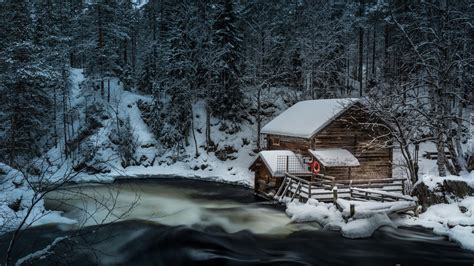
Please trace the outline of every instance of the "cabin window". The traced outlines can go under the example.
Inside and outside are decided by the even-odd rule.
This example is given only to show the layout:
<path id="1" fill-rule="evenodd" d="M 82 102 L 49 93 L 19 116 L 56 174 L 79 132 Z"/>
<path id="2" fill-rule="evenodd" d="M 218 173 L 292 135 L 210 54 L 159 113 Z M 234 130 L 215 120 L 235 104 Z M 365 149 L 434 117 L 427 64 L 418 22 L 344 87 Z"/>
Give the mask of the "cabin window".
<path id="1" fill-rule="evenodd" d="M 280 146 L 280 138 L 276 137 L 271 139 L 271 144 L 275 146 Z"/>

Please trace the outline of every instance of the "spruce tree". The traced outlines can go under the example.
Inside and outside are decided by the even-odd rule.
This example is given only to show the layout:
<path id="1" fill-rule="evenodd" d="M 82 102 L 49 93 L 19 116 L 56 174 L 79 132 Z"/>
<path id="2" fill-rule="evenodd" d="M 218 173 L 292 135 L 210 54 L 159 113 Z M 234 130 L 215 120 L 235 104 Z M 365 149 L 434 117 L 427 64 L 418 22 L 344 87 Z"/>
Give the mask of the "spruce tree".
<path id="1" fill-rule="evenodd" d="M 240 72 L 241 64 L 241 41 L 240 32 L 237 25 L 238 21 L 232 0 L 224 0 L 219 7 L 220 9 L 213 25 L 213 51 L 215 55 L 214 61 L 212 68 L 213 87 L 211 91 L 211 99 L 210 103 L 214 115 L 236 122 L 240 120 L 240 113 L 242 109 L 243 101 L 243 94 L 241 90 Z"/>
<path id="2" fill-rule="evenodd" d="M 50 96 L 45 85 L 50 77 L 46 63 L 40 55 L 41 50 L 33 41 L 33 25 L 31 17 L 29 1 L 24 0 L 18 1 L 14 0 L 5 2 L 6 17 L 3 26 L 7 31 L 4 49 L 0 55 L 0 61 L 5 62 L 0 77 L 2 85 L 1 90 L 2 95 L 0 104 L 2 108 L 0 115 L 1 132 L 0 139 L 1 156 L 12 165 L 16 165 L 35 156 L 39 156 L 42 151 L 42 141 L 48 130 L 48 123 L 51 119 L 49 112 L 51 105 Z"/>

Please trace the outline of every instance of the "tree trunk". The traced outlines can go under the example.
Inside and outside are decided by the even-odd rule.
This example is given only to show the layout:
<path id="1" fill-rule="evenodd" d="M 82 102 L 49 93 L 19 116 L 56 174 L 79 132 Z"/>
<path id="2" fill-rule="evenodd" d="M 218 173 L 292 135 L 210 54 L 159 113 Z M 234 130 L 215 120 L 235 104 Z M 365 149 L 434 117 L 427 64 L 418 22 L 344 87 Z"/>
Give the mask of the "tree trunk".
<path id="1" fill-rule="evenodd" d="M 389 72 L 389 59 L 388 48 L 390 44 L 390 30 L 388 25 L 385 25 L 384 30 L 384 45 L 383 64 L 383 71 L 382 73 L 385 78 Z"/>
<path id="2" fill-rule="evenodd" d="M 53 119 L 54 127 L 54 144 L 57 148 L 58 142 L 58 136 L 57 119 L 57 94 L 56 87 L 54 87 L 53 92 L 53 111 L 54 121 Z"/>
<path id="3" fill-rule="evenodd" d="M 363 41 L 364 31 L 362 27 L 359 27 L 359 60 L 358 67 L 359 67 L 358 71 L 359 87 L 359 96 L 362 97 L 363 95 Z"/>
<path id="4" fill-rule="evenodd" d="M 64 143 L 64 148 L 65 158 L 68 159 L 69 155 L 68 143 L 68 139 L 67 128 L 68 128 L 67 123 L 67 107 L 66 92 L 66 88 L 63 88 L 63 97 L 62 101 L 63 107 L 63 125 Z"/>
<path id="5" fill-rule="evenodd" d="M 257 150 L 260 151 L 261 149 L 261 143 L 260 139 L 261 131 L 261 88 L 258 89 L 257 98 L 257 116 L 256 120 L 257 124 Z"/>
<path id="6" fill-rule="evenodd" d="M 136 35 L 135 31 L 133 31 L 131 41 L 131 61 L 133 76 L 135 79 L 136 67 Z"/>
<path id="7" fill-rule="evenodd" d="M 446 157 L 444 149 L 445 145 L 444 139 L 445 137 L 443 132 L 441 132 L 438 128 L 438 133 L 436 145 L 437 151 L 437 164 L 439 175 L 444 178 L 447 174 L 446 169 Z"/>
<path id="8" fill-rule="evenodd" d="M 123 42 L 123 60 L 125 65 L 128 64 L 128 43 L 126 38 Z"/>
<path id="9" fill-rule="evenodd" d="M 459 100 L 457 107 L 457 116 L 456 120 L 457 122 L 457 126 L 456 133 L 453 139 L 454 145 L 453 149 L 456 150 L 457 154 L 456 159 L 459 166 L 459 172 L 463 171 L 467 169 L 467 163 L 463 155 L 464 154 L 463 149 L 461 143 L 461 138 L 463 127 L 463 119 L 462 121 L 463 113 L 463 103 L 464 99 L 460 101 Z M 456 164 L 454 161 L 453 163 L 456 168 Z"/>
<path id="10" fill-rule="evenodd" d="M 69 135 L 71 140 L 73 138 L 75 134 L 74 123 L 73 114 L 72 112 L 68 112 L 69 116 L 68 114 L 70 126 L 71 131 Z M 67 97 L 70 108 L 72 106 L 71 102 L 71 98 L 69 97 Z M 74 155 L 73 151 L 70 151 L 72 157 L 73 154 Z"/>
<path id="11" fill-rule="evenodd" d="M 206 137 L 206 147 L 207 149 L 213 146 L 214 146 L 214 144 L 211 138 L 211 112 L 210 108 L 209 103 L 207 103 L 206 108 L 206 133 L 205 131 Z"/>
<path id="12" fill-rule="evenodd" d="M 100 84 L 101 94 L 101 98 L 104 99 L 105 93 L 105 88 L 103 87 L 105 87 L 103 78 L 101 78 Z"/>
<path id="13" fill-rule="evenodd" d="M 375 77 L 376 71 L 375 73 L 375 68 L 376 50 L 376 24 L 374 21 L 373 30 L 373 39 L 372 56 L 372 76 Z"/>
<path id="14" fill-rule="evenodd" d="M 458 152 L 455 147 L 454 141 L 456 140 L 452 139 L 448 139 L 447 142 L 448 151 L 450 152 L 452 165 L 453 165 L 453 174 L 458 175 L 463 169 L 460 162 L 459 157 L 461 157 L 461 156 Z"/>
<path id="15" fill-rule="evenodd" d="M 197 158 L 199 157 L 199 153 L 197 141 L 195 133 L 194 120 L 194 114 L 193 109 L 191 104 L 191 114 L 192 116 L 191 123 L 193 139 L 195 147 L 195 158 Z"/>
<path id="16" fill-rule="evenodd" d="M 369 61 L 370 55 L 369 57 L 370 45 L 370 40 L 369 29 L 367 26 L 366 43 L 367 41 L 366 48 L 367 48 L 365 58 L 366 56 L 365 74 L 365 83 L 366 89 L 368 85 L 369 71 Z"/>

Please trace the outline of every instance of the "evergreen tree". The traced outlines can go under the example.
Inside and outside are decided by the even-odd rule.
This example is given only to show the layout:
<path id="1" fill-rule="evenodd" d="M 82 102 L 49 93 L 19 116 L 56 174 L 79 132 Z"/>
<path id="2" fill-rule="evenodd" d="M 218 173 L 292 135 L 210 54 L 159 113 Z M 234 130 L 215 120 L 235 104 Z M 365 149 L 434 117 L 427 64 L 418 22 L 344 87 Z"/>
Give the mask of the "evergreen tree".
<path id="1" fill-rule="evenodd" d="M 210 102 L 213 114 L 224 119 L 228 119 L 235 122 L 240 120 L 240 113 L 243 107 L 243 95 L 241 89 L 241 82 L 240 78 L 241 72 L 241 39 L 240 32 L 237 26 L 238 20 L 237 15 L 234 9 L 234 5 L 232 0 L 223 0 L 219 8 L 217 16 L 213 25 L 213 53 L 215 54 L 214 63 L 212 67 L 213 88 L 211 89 Z"/>
<path id="2" fill-rule="evenodd" d="M 167 147 L 175 146 L 179 149 L 183 147 L 183 144 L 187 145 L 187 138 L 191 128 L 192 116 L 193 89 L 196 73 L 195 63 L 193 59 L 194 55 L 195 42 L 192 38 L 193 25 L 190 20 L 194 11 L 193 8 L 182 4 L 177 4 L 170 14 L 174 19 L 170 26 L 168 34 L 168 47 L 166 55 L 166 77 L 164 85 L 166 95 L 170 97 L 168 104 L 167 113 L 164 120 L 164 125 L 161 131 L 160 139 Z"/>
<path id="3" fill-rule="evenodd" d="M 0 137 L 1 156 L 13 166 L 35 156 L 39 156 L 42 151 L 42 142 L 48 130 L 48 123 L 51 119 L 49 112 L 52 104 L 48 92 L 45 87 L 50 77 L 47 64 L 40 55 L 41 50 L 33 41 L 33 23 L 31 17 L 29 1 L 21 1 L 7 1 L 4 6 L 7 11 L 3 26 L 7 31 L 7 40 L 4 40 L 4 49 L 0 55 L 0 61 L 5 62 L 3 70 L 0 74 L 2 95 L 0 104 L 2 108 L 0 114 L 0 124 L 2 125 Z"/>

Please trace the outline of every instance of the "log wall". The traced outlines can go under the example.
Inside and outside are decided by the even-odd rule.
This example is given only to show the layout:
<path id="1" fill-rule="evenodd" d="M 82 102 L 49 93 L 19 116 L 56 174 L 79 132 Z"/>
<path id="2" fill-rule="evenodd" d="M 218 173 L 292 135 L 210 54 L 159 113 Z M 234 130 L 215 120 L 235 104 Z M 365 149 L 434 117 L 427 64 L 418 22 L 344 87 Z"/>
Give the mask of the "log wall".
<path id="1" fill-rule="evenodd" d="M 311 149 L 324 148 L 343 148 L 349 151 L 359 160 L 360 166 L 351 168 L 351 178 L 349 178 L 349 170 L 339 167 L 325 169 L 327 174 L 335 177 L 340 180 L 355 179 L 387 178 L 392 177 L 392 164 L 393 152 L 391 148 L 384 147 L 384 140 L 377 140 L 384 132 L 380 129 L 370 129 L 364 128 L 363 124 L 370 122 L 366 113 L 356 107 L 352 107 L 312 138 L 311 145 Z"/>
<path id="2" fill-rule="evenodd" d="M 307 139 L 293 137 L 276 135 L 267 135 L 267 149 L 270 150 L 290 150 L 300 154 L 308 155 L 309 154 L 307 150 L 310 145 L 311 141 Z M 278 145 L 274 144 L 276 139 L 278 139 L 280 144 Z"/>
<path id="3" fill-rule="evenodd" d="M 282 184 L 283 177 L 278 177 L 272 176 L 270 172 L 259 157 L 255 163 L 251 166 L 251 170 L 255 172 L 254 187 L 255 191 L 263 195 L 271 193 L 275 193 L 277 188 Z"/>

